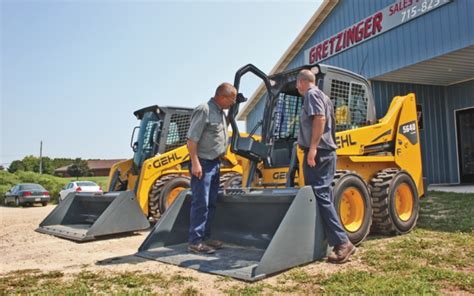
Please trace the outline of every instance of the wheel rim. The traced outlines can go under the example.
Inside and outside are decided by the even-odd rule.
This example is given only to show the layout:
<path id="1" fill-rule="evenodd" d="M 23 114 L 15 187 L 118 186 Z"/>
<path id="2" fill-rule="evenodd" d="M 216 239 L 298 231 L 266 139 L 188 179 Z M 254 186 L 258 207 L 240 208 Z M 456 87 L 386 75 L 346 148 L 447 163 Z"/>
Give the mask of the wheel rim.
<path id="1" fill-rule="evenodd" d="M 342 198 L 340 202 L 339 207 L 340 218 L 343 225 L 346 230 L 350 232 L 355 232 L 359 230 L 363 223 L 364 217 L 364 201 L 360 192 L 357 188 L 353 187 L 348 187 L 342 194 Z"/>
<path id="2" fill-rule="evenodd" d="M 170 208 L 169 207 L 176 199 L 181 192 L 187 188 L 184 187 L 177 187 L 173 189 L 172 189 L 170 193 L 168 195 L 166 201 L 166 208 Z"/>
<path id="3" fill-rule="evenodd" d="M 413 213 L 413 194 L 410 187 L 407 183 L 402 183 L 397 187 L 395 195 L 395 208 L 399 219 L 405 222 L 409 220 Z"/>

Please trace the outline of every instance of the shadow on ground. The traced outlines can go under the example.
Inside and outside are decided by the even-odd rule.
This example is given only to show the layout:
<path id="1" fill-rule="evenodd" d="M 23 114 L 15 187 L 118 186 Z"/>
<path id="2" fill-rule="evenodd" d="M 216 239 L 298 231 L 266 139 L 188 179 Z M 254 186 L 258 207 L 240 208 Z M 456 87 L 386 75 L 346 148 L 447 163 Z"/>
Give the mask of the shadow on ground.
<path id="1" fill-rule="evenodd" d="M 132 255 L 121 256 L 108 258 L 103 260 L 100 260 L 95 263 L 95 265 L 100 266 L 116 265 L 123 264 L 138 264 L 140 263 L 149 261 L 150 260 L 146 259 L 136 256 L 132 254 Z"/>

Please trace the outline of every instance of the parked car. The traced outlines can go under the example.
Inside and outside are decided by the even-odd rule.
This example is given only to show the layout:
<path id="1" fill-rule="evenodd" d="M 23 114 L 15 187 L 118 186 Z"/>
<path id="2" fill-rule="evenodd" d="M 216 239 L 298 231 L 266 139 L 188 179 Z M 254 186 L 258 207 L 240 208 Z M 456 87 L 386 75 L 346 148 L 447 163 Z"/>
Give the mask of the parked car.
<path id="1" fill-rule="evenodd" d="M 32 183 L 25 183 L 21 184 L 17 184 L 4 194 L 4 204 L 8 205 L 12 203 L 16 206 L 32 205 L 35 203 L 40 203 L 44 206 L 46 206 L 50 200 L 50 196 L 48 191 L 45 188 L 38 184 Z"/>
<path id="2" fill-rule="evenodd" d="M 103 194 L 101 187 L 97 184 L 93 182 L 89 181 L 75 181 L 69 183 L 65 186 L 63 188 L 59 193 L 59 202 L 63 201 L 69 193 L 74 192 L 80 192 L 97 193 L 97 195 L 99 195 Z"/>

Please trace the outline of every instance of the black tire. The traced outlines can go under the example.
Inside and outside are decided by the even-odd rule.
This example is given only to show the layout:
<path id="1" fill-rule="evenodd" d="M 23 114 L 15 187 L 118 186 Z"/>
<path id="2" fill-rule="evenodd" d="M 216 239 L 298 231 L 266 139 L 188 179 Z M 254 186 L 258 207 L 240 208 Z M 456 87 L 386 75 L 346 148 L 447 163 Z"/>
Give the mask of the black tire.
<path id="1" fill-rule="evenodd" d="M 48 202 L 44 201 L 46 202 L 42 202 L 42 206 L 47 206 L 48 204 Z"/>
<path id="2" fill-rule="evenodd" d="M 162 214 L 169 208 L 181 191 L 185 190 L 190 188 L 190 178 L 184 176 L 180 176 L 172 179 L 165 183 L 162 187 L 159 198 L 160 206 L 160 213 Z M 170 197 L 172 199 L 170 202 Z"/>
<path id="3" fill-rule="evenodd" d="M 355 245 L 360 244 L 368 235 L 370 233 L 372 221 L 372 208 L 370 196 L 368 188 L 365 182 L 357 173 L 349 171 L 337 171 L 333 183 L 333 190 L 334 206 L 339 217 L 340 221 L 350 240 Z"/>
<path id="4" fill-rule="evenodd" d="M 188 180 L 188 184 L 187 188 L 191 187 L 190 186 L 189 178 L 178 174 L 170 174 L 161 177 L 156 180 L 154 184 L 150 190 L 148 200 L 148 216 L 153 220 L 157 220 L 166 209 L 162 207 L 161 202 L 161 194 L 165 185 L 172 180 L 178 178 L 184 178 Z"/>
<path id="5" fill-rule="evenodd" d="M 157 220 L 160 216 L 160 194 L 163 187 L 165 183 L 174 178 L 176 178 L 180 176 L 181 175 L 175 174 L 169 174 L 171 175 L 166 175 L 161 177 L 156 180 L 154 184 L 150 190 L 148 198 L 148 216 L 153 219 Z"/>
<path id="6" fill-rule="evenodd" d="M 418 218 L 419 210 L 419 199 L 417 189 L 413 180 L 407 172 L 394 168 L 390 168 L 378 172 L 376 176 L 372 178 L 369 186 L 372 196 L 373 212 L 373 220 L 372 231 L 381 234 L 404 234 L 410 232 L 415 226 Z"/>
<path id="7" fill-rule="evenodd" d="M 242 186 L 242 175 L 238 173 L 232 172 L 228 173 L 224 173 L 220 178 L 220 189 L 239 188 L 243 187 Z"/>
<path id="8" fill-rule="evenodd" d="M 9 206 L 9 204 L 6 197 L 4 197 L 4 206 L 7 207 Z"/>
<path id="9" fill-rule="evenodd" d="M 17 207 L 21 206 L 20 201 L 19 203 L 19 198 L 17 197 L 15 197 L 15 207 Z"/>

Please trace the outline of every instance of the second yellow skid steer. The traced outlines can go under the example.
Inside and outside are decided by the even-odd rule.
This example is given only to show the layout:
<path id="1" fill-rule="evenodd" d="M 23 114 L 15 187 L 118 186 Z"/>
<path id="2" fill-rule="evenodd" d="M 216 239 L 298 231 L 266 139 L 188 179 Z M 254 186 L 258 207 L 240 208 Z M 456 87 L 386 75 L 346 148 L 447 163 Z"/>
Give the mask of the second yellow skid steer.
<path id="1" fill-rule="evenodd" d="M 189 174 L 189 156 L 186 143 L 192 108 L 150 106 L 133 112 L 141 122 L 133 131 L 130 144 L 134 152 L 134 158 L 114 164 L 109 175 L 108 189 L 109 193 L 100 196 L 84 193 L 72 193 L 47 216 L 36 231 L 78 241 L 84 241 L 93 240 L 102 236 L 145 229 L 150 227 L 149 220 L 156 221 L 160 216 L 173 202 L 180 192 L 190 187 Z M 234 183 L 241 184 L 241 160 L 229 151 L 222 160 L 221 185 L 227 187 Z M 139 134 L 135 138 L 137 129 Z"/>

